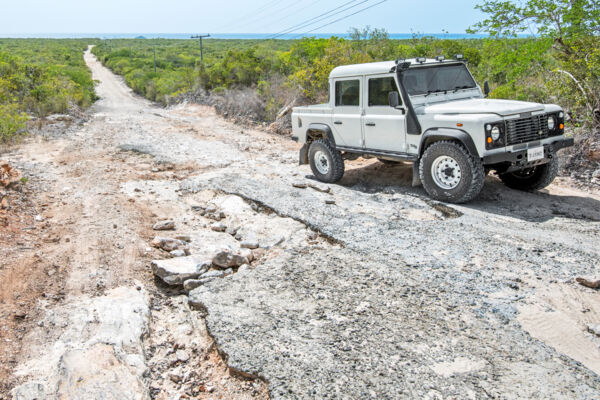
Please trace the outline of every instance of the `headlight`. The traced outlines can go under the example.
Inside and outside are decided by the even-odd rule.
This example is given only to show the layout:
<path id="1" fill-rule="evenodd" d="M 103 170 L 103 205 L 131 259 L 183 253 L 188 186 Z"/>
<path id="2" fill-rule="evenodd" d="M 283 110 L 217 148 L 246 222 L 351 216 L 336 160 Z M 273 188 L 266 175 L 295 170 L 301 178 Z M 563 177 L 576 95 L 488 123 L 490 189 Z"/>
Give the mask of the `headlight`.
<path id="1" fill-rule="evenodd" d="M 551 132 L 552 131 L 555 129 L 556 125 L 555 118 L 553 116 L 549 116 L 551 117 L 548 117 L 548 128 Z"/>
<path id="2" fill-rule="evenodd" d="M 500 137 L 501 132 L 499 127 L 498 126 L 494 126 L 491 130 L 491 139 L 492 137 L 493 141 L 497 141 Z"/>

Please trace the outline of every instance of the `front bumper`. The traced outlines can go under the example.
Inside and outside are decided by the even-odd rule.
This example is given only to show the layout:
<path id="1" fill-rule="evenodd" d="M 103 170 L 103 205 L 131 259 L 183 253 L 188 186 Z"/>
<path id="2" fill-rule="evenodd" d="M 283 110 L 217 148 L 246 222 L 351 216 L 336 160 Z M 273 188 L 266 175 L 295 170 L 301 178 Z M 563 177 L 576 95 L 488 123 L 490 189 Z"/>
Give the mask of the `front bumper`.
<path id="1" fill-rule="evenodd" d="M 544 144 L 544 157 L 545 158 L 531 162 L 527 162 L 527 148 L 517 151 L 497 153 L 482 157 L 484 165 L 505 164 L 510 164 L 510 169 L 514 170 L 531 167 L 547 163 L 552 158 L 554 153 L 563 148 L 574 146 L 574 138 L 562 138 L 553 142 Z"/>

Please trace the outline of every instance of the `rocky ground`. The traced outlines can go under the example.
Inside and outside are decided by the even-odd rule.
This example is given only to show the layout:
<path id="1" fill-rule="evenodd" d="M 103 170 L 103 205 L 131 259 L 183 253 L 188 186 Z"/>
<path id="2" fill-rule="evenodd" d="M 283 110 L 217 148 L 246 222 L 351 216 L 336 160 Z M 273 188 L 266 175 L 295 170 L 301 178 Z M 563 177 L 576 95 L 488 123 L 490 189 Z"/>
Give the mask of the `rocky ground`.
<path id="1" fill-rule="evenodd" d="M 490 175 L 481 195 L 469 205 L 450 206 L 429 200 L 421 188 L 411 188 L 411 165 L 386 165 L 371 159 L 351 162 L 340 185 L 322 185 L 311 179 L 308 167 L 297 167 L 297 146 L 286 138 L 229 123 L 204 106 L 182 105 L 163 110 L 131 94 L 124 84 L 86 52 L 86 60 L 99 84 L 99 100 L 86 122 L 72 125 L 64 135 L 38 136 L 3 156 L 29 179 L 13 197 L 8 227 L 0 234 L 0 312 L 5 323 L 0 329 L 0 398 L 100 399 L 391 398 L 596 398 L 600 387 L 600 293 L 577 282 L 575 278 L 599 279 L 600 194 L 593 189 L 578 189 L 565 177 L 541 193 L 523 193 L 507 189 Z"/>

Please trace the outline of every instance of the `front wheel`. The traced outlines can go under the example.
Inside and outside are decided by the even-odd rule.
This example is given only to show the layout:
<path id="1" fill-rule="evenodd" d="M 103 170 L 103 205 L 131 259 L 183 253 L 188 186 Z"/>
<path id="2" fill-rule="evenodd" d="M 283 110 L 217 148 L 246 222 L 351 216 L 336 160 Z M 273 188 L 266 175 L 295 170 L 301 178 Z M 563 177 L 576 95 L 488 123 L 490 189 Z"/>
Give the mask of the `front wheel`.
<path id="1" fill-rule="evenodd" d="M 309 161 L 311 169 L 316 178 L 320 181 L 328 183 L 333 183 L 339 181 L 342 177 L 344 173 L 344 162 L 340 152 L 334 148 L 328 141 L 321 139 L 313 141 L 309 148 Z"/>
<path id="2" fill-rule="evenodd" d="M 483 186 L 485 178 L 485 170 L 480 159 L 471 155 L 465 147 L 458 143 L 449 141 L 440 141 L 434 143 L 426 149 L 420 161 L 419 172 L 423 186 L 429 195 L 436 200 L 444 201 L 452 203 L 463 203 L 471 200 L 478 195 Z"/>
<path id="3" fill-rule="evenodd" d="M 557 176 L 559 167 L 558 162 L 558 157 L 553 153 L 548 163 L 517 171 L 499 174 L 499 177 L 506 186 L 514 189 L 527 191 L 538 190 L 542 189 L 550 185 Z"/>

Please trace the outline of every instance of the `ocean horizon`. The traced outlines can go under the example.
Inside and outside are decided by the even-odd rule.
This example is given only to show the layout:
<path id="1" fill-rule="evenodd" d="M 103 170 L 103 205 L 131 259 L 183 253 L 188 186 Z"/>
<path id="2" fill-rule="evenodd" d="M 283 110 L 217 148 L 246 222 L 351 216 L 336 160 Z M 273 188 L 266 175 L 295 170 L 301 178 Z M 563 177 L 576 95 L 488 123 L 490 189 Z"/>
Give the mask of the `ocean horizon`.
<path id="1" fill-rule="evenodd" d="M 136 38 L 153 39 L 190 39 L 195 33 L 32 33 L 6 34 L 0 33 L 0 38 L 41 38 L 54 39 L 87 38 L 110 39 L 132 39 Z M 486 34 L 446 33 L 389 33 L 390 39 L 407 39 L 429 37 L 433 37 L 439 39 L 480 39 L 490 36 Z M 218 33 L 209 35 L 213 39 L 228 39 L 249 40 L 268 39 L 274 36 L 276 33 Z M 286 40 L 298 39 L 303 37 L 322 38 L 339 37 L 346 38 L 350 38 L 349 33 L 313 33 L 309 34 L 295 33 L 280 35 L 277 39 Z M 519 37 L 528 37 L 531 35 L 519 35 Z"/>

